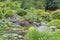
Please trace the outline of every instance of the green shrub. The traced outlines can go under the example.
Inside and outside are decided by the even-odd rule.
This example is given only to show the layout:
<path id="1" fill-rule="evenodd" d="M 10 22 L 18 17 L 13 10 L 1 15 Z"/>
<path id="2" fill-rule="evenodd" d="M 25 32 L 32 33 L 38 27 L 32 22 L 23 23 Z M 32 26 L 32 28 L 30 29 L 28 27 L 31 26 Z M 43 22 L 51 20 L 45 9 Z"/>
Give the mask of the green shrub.
<path id="1" fill-rule="evenodd" d="M 60 40 L 58 35 L 55 34 L 57 33 L 49 33 L 51 32 L 48 33 L 40 32 L 35 29 L 31 29 L 33 30 L 29 30 L 26 36 L 26 40 Z"/>
<path id="2" fill-rule="evenodd" d="M 16 10 L 16 12 L 18 15 L 23 16 L 27 14 L 25 10 L 20 8 Z"/>
<path id="3" fill-rule="evenodd" d="M 3 9 L 4 11 L 4 16 L 7 17 L 13 16 L 13 11 L 8 7 L 7 7 Z"/>
<path id="4" fill-rule="evenodd" d="M 56 10 L 58 11 L 54 11 L 52 14 L 52 18 L 55 19 L 60 19 L 60 10 Z"/>
<path id="5" fill-rule="evenodd" d="M 4 40 L 5 38 L 0 36 L 0 40 Z"/>
<path id="6" fill-rule="evenodd" d="M 10 8 L 14 10 L 21 8 L 20 7 L 20 3 L 16 1 L 11 3 L 10 4 Z"/>
<path id="7" fill-rule="evenodd" d="M 58 28 L 60 28 L 60 20 L 53 20 L 46 25 L 51 26 L 53 25 L 57 27 Z"/>
<path id="8" fill-rule="evenodd" d="M 2 9 L 0 7 L 0 18 L 4 17 L 3 16 Z"/>
<path id="9" fill-rule="evenodd" d="M 6 4 L 4 2 L 0 2 L 0 6 L 1 8 L 5 7 Z"/>
<path id="10" fill-rule="evenodd" d="M 41 33 L 38 31 L 34 29 L 35 30 L 31 30 L 27 33 L 26 37 L 27 35 L 26 39 L 29 40 L 43 40 L 48 38 L 46 37 L 47 35 L 43 33 Z M 47 38 L 44 38 L 45 37 Z"/>
<path id="11" fill-rule="evenodd" d="M 27 15 L 24 16 L 25 19 L 31 22 L 38 21 L 37 19 L 38 17 L 36 10 L 37 9 L 31 8 L 29 9 L 31 10 L 25 10 L 27 11 Z"/>
<path id="12" fill-rule="evenodd" d="M 0 21 L 0 30 L 3 30 L 9 27 L 10 27 L 10 23 L 9 25 L 8 23 L 5 19 L 5 22 Z"/>
<path id="13" fill-rule="evenodd" d="M 47 11 L 45 12 L 44 10 L 36 9 L 35 9 L 37 14 L 40 20 L 42 18 L 43 21 L 49 21 L 47 22 L 51 21 L 51 17 L 49 12 Z"/>

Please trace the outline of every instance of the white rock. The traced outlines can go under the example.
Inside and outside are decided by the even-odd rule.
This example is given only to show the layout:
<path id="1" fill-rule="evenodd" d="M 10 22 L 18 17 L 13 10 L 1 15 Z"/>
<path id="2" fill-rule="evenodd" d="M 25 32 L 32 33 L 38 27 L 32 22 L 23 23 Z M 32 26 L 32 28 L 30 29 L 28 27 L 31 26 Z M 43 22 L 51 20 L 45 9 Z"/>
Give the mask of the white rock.
<path id="1" fill-rule="evenodd" d="M 19 38 L 22 38 L 21 34 L 20 36 L 19 34 Z"/>

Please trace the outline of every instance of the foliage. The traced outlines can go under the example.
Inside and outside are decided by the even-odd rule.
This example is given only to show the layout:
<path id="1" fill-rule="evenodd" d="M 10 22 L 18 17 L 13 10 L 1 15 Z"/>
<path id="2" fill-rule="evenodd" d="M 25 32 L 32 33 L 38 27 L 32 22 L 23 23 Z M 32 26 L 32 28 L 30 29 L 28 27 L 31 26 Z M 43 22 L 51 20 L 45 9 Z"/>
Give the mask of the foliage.
<path id="1" fill-rule="evenodd" d="M 34 29 L 35 30 L 30 30 L 27 34 L 27 38 L 26 36 L 27 40 L 44 40 L 44 37 L 48 38 L 46 36 L 46 34 L 38 32 L 38 31 Z"/>
<path id="2" fill-rule="evenodd" d="M 22 0 L 21 8 L 22 6 L 22 8 L 26 8 L 30 9 L 28 8 L 33 7 L 38 9 L 41 8 L 39 9 L 44 9 L 45 7 L 46 0 Z"/>
<path id="3" fill-rule="evenodd" d="M 21 8 L 20 8 L 16 10 L 16 12 L 19 16 L 23 16 L 27 14 L 25 10 Z"/>
<path id="4" fill-rule="evenodd" d="M 14 10 L 21 7 L 22 8 L 26 9 L 30 9 L 30 7 L 33 7 L 39 9 L 46 9 L 46 6 L 47 8 L 47 9 L 51 10 L 49 9 L 54 9 L 52 10 L 60 8 L 59 4 L 60 6 L 60 0 L 56 1 L 58 0 L 2 0 L 0 3 L 0 7 L 4 8 L 5 7 L 9 7 Z"/>
<path id="5" fill-rule="evenodd" d="M 20 7 L 20 3 L 16 1 L 14 2 L 12 2 L 10 6 L 11 9 L 14 10 L 21 8 Z"/>
<path id="6" fill-rule="evenodd" d="M 6 4 L 4 2 L 0 2 L 0 6 L 1 8 L 5 7 Z"/>
<path id="7" fill-rule="evenodd" d="M 60 28 L 60 20 L 53 20 L 46 25 L 51 26 L 53 25 L 57 27 L 58 28 Z"/>
<path id="8" fill-rule="evenodd" d="M 32 22 L 37 21 L 37 17 L 38 17 L 36 12 L 35 12 L 34 8 L 29 9 L 31 10 L 27 10 L 27 15 L 24 16 L 25 19 L 30 21 L 30 22 L 34 21 Z"/>
<path id="9" fill-rule="evenodd" d="M 59 36 L 57 35 L 55 34 L 57 33 L 50 33 L 50 31 L 48 35 L 48 33 L 40 32 L 35 29 L 32 29 L 31 31 L 30 29 L 26 36 L 26 40 L 59 40 Z"/>
<path id="10" fill-rule="evenodd" d="M 11 26 L 6 22 L 4 22 L 0 21 L 0 30 L 2 30 L 9 27 Z"/>
<path id="11" fill-rule="evenodd" d="M 52 19 L 60 19 L 60 10 L 57 10 L 53 12 L 52 15 Z"/>
<path id="12" fill-rule="evenodd" d="M 0 18 L 4 17 L 3 16 L 3 14 L 1 8 L 0 9 Z"/>
<path id="13" fill-rule="evenodd" d="M 46 6 L 47 9 L 50 10 L 55 10 L 59 8 L 60 8 L 59 3 L 60 5 L 60 0 L 56 1 L 58 0 L 45 0 L 47 1 Z"/>
<path id="14" fill-rule="evenodd" d="M 3 9 L 4 11 L 4 16 L 7 17 L 13 16 L 13 11 L 8 7 L 7 7 Z"/>
<path id="15" fill-rule="evenodd" d="M 4 37 L 0 37 L 0 40 L 4 40 L 5 38 Z"/>
<path id="16" fill-rule="evenodd" d="M 50 13 L 48 12 L 43 11 L 45 10 L 37 10 L 37 14 L 39 17 L 40 18 L 44 19 L 42 20 L 45 21 L 50 21 L 51 20 Z"/>
<path id="17" fill-rule="evenodd" d="M 52 20 L 51 15 L 49 12 L 46 12 L 43 10 L 32 8 L 28 10 L 25 11 L 27 11 L 27 15 L 24 16 L 25 19 L 30 21 L 34 21 L 37 22 L 38 21 L 39 22 L 44 21 L 48 21 L 48 22 Z"/>
<path id="18" fill-rule="evenodd" d="M 37 8 L 41 9 L 45 9 L 46 5 L 46 0 L 35 0 L 34 2 L 34 6 Z"/>

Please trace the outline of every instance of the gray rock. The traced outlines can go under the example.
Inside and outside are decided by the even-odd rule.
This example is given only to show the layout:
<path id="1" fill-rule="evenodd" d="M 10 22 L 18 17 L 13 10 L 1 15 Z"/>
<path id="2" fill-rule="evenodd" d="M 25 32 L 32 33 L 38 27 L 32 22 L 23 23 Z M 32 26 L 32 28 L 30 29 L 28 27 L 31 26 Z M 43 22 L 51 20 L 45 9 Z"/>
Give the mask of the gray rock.
<path id="1" fill-rule="evenodd" d="M 1 36 L 5 37 L 9 37 L 7 36 L 11 37 L 18 36 L 18 34 L 14 33 L 7 33 L 9 34 L 4 34 Z"/>
<path id="2" fill-rule="evenodd" d="M 57 26 L 50 26 L 50 31 L 53 32 L 55 31 L 56 27 Z"/>
<path id="3" fill-rule="evenodd" d="M 37 30 L 41 32 L 46 32 L 46 30 L 47 26 L 45 22 L 44 21 L 40 27 L 37 27 Z"/>

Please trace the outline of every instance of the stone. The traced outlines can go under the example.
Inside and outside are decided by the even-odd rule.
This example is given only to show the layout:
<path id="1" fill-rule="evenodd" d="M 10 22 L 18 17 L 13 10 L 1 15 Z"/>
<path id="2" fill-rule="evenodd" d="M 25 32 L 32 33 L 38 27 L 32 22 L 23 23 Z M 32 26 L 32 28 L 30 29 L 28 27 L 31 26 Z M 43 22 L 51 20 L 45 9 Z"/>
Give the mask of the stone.
<path id="1" fill-rule="evenodd" d="M 47 26 L 45 22 L 44 21 L 40 27 L 36 27 L 38 31 L 42 32 L 46 32 L 46 30 Z"/>
<path id="2" fill-rule="evenodd" d="M 14 33 L 10 34 L 14 37 L 18 37 L 18 34 Z"/>
<path id="3" fill-rule="evenodd" d="M 15 33 L 7 33 L 9 34 L 4 34 L 1 36 L 6 37 L 14 37 L 19 35 Z"/>
<path id="4" fill-rule="evenodd" d="M 56 28 L 56 26 L 50 26 L 51 29 Z"/>
<path id="5" fill-rule="evenodd" d="M 44 26 L 39 26 L 41 27 L 37 27 L 37 30 L 41 32 L 45 32 L 46 31 L 46 27 Z"/>
<path id="6" fill-rule="evenodd" d="M 12 31 L 20 31 L 20 28 L 13 28 Z"/>
<path id="7" fill-rule="evenodd" d="M 17 39 L 19 37 L 14 37 L 14 39 Z"/>
<path id="8" fill-rule="evenodd" d="M 50 26 L 50 31 L 53 32 L 55 31 L 56 26 Z"/>
<path id="9" fill-rule="evenodd" d="M 34 25 L 38 27 L 40 26 L 40 23 L 34 22 L 33 23 Z"/>
<path id="10" fill-rule="evenodd" d="M 44 22 L 40 25 L 45 26 L 46 26 L 48 25 Z"/>
<path id="11" fill-rule="evenodd" d="M 1 36 L 6 37 L 10 36 L 8 35 L 10 34 L 4 34 Z"/>
<path id="12" fill-rule="evenodd" d="M 17 36 L 20 38 L 22 38 L 22 35 Z"/>
<path id="13" fill-rule="evenodd" d="M 17 27 L 21 25 L 15 24 L 11 26 L 16 27 Z"/>

